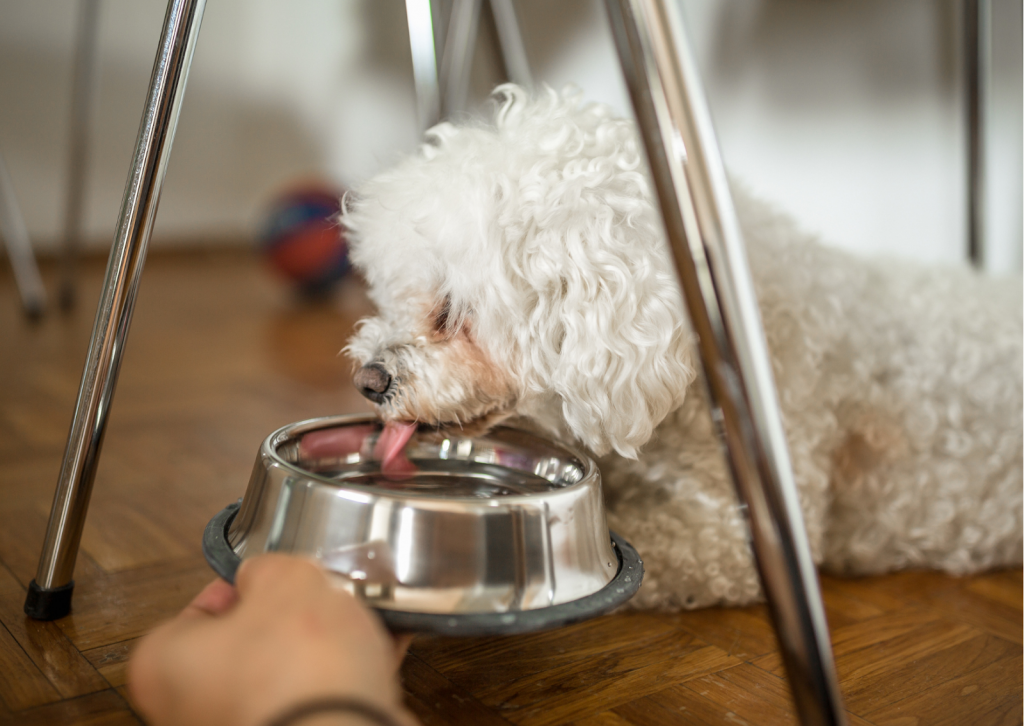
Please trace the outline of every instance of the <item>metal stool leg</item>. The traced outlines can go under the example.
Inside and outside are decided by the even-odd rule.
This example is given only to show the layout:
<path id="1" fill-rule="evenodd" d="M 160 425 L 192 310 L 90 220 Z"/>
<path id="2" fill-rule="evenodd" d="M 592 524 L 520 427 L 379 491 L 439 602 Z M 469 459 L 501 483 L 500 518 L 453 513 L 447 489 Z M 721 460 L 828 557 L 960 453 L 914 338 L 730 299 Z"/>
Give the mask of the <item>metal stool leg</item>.
<path id="1" fill-rule="evenodd" d="M 799 717 L 804 724 L 843 724 L 844 718 L 821 597 L 794 482 L 765 341 L 741 235 L 697 69 L 689 49 L 680 10 L 675 0 L 606 0 L 611 23 L 646 150 L 669 241 L 691 320 L 699 336 L 701 357 L 740 500 L 747 505 L 753 547 Z"/>
<path id="2" fill-rule="evenodd" d="M 490 0 L 490 5 L 498 36 L 500 48 L 506 73 L 509 80 L 519 85 L 529 89 L 533 87 L 532 76 L 525 47 L 520 30 L 513 0 Z"/>
<path id="3" fill-rule="evenodd" d="M 454 0 L 445 37 L 440 72 L 441 102 L 441 118 L 450 118 L 452 114 L 465 110 L 470 81 L 471 62 L 478 32 L 481 4 L 481 0 Z"/>
<path id="4" fill-rule="evenodd" d="M 964 64 L 963 68 L 966 100 L 967 161 L 968 259 L 975 268 L 984 268 L 985 250 L 984 240 L 985 234 L 985 115 L 991 34 L 989 0 L 963 0 Z"/>
<path id="5" fill-rule="evenodd" d="M 66 310 L 72 308 L 75 300 L 77 259 L 79 253 L 88 132 L 96 77 L 96 61 L 95 57 L 99 0 L 80 0 L 69 133 L 69 151 L 65 217 L 59 297 L 60 306 Z"/>
<path id="6" fill-rule="evenodd" d="M 13 184 L 2 155 L 0 155 L 0 233 L 4 240 L 26 316 L 32 319 L 40 318 L 45 308 L 45 290 L 41 280 L 28 233 L 17 203 L 13 188 Z"/>
<path id="7" fill-rule="evenodd" d="M 45 621 L 62 617 L 70 611 L 74 567 L 109 412 L 132 314 L 189 70 L 206 0 L 169 0 L 133 160 L 109 260 L 91 342 L 36 578 L 30 584 L 24 611 L 31 617 Z"/>
<path id="8" fill-rule="evenodd" d="M 470 83 L 471 62 L 479 25 L 482 0 L 453 0 L 442 42 L 438 42 L 434 29 L 434 17 L 430 0 L 405 0 L 420 124 L 423 130 L 465 109 Z M 490 0 L 504 66 L 509 80 L 528 88 L 532 87 L 532 79 L 525 49 L 512 0 Z"/>
<path id="9" fill-rule="evenodd" d="M 433 126 L 440 119 L 441 99 L 438 82 L 438 67 L 437 46 L 434 29 L 432 5 L 430 0 L 406 0 L 406 12 L 412 59 L 420 127 L 421 131 Z"/>
<path id="10" fill-rule="evenodd" d="M 441 100 L 441 118 L 447 118 L 451 115 L 465 110 L 470 83 L 471 63 L 478 33 L 482 4 L 481 0 L 454 0 L 444 43 L 440 74 Z M 508 79 L 527 88 L 532 88 L 532 77 L 514 6 L 511 0 L 490 0 L 490 6 L 497 33 L 502 60 Z"/>

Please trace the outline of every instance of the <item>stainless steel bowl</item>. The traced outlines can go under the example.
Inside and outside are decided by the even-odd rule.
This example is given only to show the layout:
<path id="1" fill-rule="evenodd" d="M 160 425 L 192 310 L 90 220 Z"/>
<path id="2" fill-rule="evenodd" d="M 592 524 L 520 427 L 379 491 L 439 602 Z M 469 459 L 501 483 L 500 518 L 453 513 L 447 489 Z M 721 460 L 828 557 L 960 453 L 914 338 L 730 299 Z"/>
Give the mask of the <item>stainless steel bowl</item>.
<path id="1" fill-rule="evenodd" d="M 383 424 L 369 416 L 336 416 L 291 424 L 271 434 L 261 445 L 245 497 L 213 518 L 204 537 L 204 549 L 214 569 L 230 580 L 242 559 L 271 550 L 312 557 L 338 576 L 339 584 L 378 609 L 393 628 L 455 632 L 513 632 L 557 625 L 601 613 L 628 599 L 641 583 L 642 565 L 632 548 L 608 532 L 601 493 L 600 474 L 591 458 L 519 430 L 499 427 L 480 437 L 443 437 L 432 431 L 417 432 L 405 448 L 411 469 L 399 477 L 385 475 L 374 452 Z"/>

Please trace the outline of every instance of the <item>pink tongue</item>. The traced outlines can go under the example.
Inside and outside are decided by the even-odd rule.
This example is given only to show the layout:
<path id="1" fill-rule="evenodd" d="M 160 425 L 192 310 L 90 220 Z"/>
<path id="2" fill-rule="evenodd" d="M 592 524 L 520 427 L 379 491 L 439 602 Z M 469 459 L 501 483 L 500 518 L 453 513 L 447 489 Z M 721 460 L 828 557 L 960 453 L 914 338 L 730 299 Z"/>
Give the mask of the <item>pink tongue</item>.
<path id="1" fill-rule="evenodd" d="M 387 476 L 398 476 L 409 475 L 416 470 L 414 465 L 404 456 L 403 451 L 416 429 L 416 424 L 394 421 L 388 421 L 378 438 L 374 451 L 374 457 L 381 461 L 381 470 Z"/>

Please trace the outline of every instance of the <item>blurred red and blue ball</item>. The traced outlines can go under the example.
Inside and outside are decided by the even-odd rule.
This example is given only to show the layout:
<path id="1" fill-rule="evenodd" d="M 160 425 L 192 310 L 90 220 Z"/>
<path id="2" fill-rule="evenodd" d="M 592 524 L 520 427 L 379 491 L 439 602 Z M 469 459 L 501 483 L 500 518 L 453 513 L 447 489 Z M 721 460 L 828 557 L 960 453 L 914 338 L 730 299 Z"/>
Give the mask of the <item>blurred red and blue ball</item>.
<path id="1" fill-rule="evenodd" d="M 260 241 L 262 251 L 277 274 L 295 286 L 300 293 L 313 297 L 327 295 L 346 275 L 350 267 L 344 231 L 339 222 L 341 192 L 326 186 L 311 185 L 294 189 L 279 196 L 272 202 L 265 216 Z"/>

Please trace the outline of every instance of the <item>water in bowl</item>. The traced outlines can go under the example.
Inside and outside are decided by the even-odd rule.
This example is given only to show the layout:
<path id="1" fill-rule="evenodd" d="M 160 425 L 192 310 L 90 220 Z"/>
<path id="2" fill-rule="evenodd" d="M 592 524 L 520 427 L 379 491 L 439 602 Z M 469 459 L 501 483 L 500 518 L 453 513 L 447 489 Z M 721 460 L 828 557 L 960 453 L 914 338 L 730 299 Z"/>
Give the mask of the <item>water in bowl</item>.
<path id="1" fill-rule="evenodd" d="M 417 461 L 417 472 L 402 478 L 386 477 L 378 469 L 367 471 L 340 471 L 331 473 L 319 472 L 341 482 L 416 495 L 477 498 L 481 499 L 538 494 L 550 491 L 555 487 L 549 480 L 532 473 L 489 464 L 469 461 Z"/>

